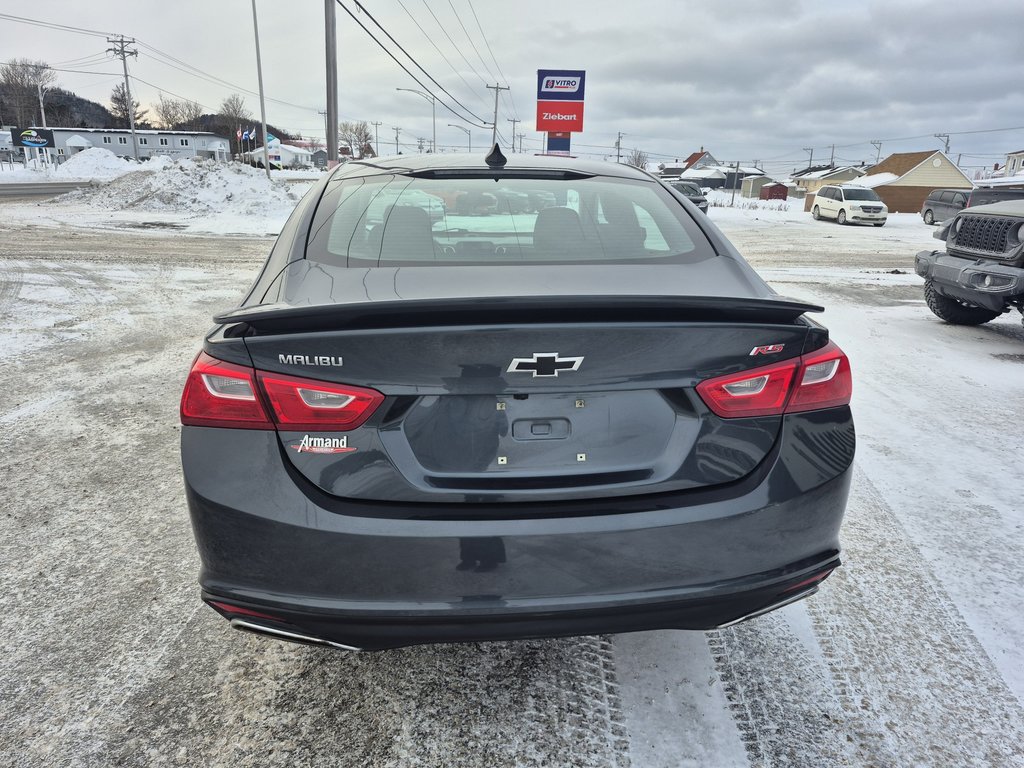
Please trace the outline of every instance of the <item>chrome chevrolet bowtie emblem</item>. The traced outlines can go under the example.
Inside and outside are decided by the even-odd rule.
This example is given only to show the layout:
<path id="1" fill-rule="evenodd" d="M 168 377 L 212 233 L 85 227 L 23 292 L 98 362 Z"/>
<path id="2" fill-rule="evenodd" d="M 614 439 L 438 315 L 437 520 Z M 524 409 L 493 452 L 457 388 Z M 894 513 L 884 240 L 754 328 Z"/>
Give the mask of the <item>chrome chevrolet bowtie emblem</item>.
<path id="1" fill-rule="evenodd" d="M 508 368 L 506 372 L 531 373 L 533 377 L 557 377 L 562 371 L 577 371 L 583 361 L 584 357 L 561 357 L 557 353 L 534 353 L 531 358 L 514 358 Z"/>

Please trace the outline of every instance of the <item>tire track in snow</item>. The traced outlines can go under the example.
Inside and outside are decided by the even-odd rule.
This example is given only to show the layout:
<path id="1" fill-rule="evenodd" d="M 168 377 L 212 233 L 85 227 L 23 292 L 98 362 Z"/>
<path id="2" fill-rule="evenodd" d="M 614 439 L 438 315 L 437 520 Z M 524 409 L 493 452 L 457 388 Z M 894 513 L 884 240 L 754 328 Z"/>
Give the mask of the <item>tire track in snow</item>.
<path id="1" fill-rule="evenodd" d="M 709 645 L 753 766 L 890 765 L 1024 766 L 1024 712 L 893 513 L 864 474 L 858 468 L 844 530 L 844 564 L 816 595 L 800 605 L 709 635 Z M 791 625 L 794 611 L 805 609 L 813 630 L 813 638 L 801 638 Z"/>
<path id="2" fill-rule="evenodd" d="M 20 293 L 24 280 L 23 269 L 18 265 L 7 261 L 7 263 L 0 263 L 0 315 L 6 314 L 17 299 Z"/>

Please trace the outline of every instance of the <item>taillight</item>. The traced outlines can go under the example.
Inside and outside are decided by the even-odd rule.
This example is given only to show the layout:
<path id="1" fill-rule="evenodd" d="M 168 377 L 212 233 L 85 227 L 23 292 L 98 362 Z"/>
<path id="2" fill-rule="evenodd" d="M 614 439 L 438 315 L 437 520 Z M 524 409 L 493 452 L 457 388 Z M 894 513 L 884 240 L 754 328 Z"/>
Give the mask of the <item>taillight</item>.
<path id="1" fill-rule="evenodd" d="M 254 429 L 274 429 L 256 391 L 255 373 L 252 368 L 217 360 L 204 353 L 200 353 L 195 360 L 185 385 L 180 408 L 181 422 L 186 425 Z"/>
<path id="2" fill-rule="evenodd" d="M 717 415 L 724 418 L 734 418 L 773 415 L 822 409 L 849 404 L 852 392 L 852 376 L 848 359 L 838 346 L 830 341 L 825 347 L 812 353 L 784 362 L 706 380 L 697 385 L 696 390 L 707 406 Z"/>
<path id="3" fill-rule="evenodd" d="M 371 389 L 312 380 L 260 371 L 257 375 L 272 407 L 275 422 L 280 429 L 300 431 L 342 431 L 354 429 L 363 424 L 384 400 L 384 395 Z"/>
<path id="4" fill-rule="evenodd" d="M 202 353 L 195 360 L 184 389 L 181 404 L 181 422 L 186 425 L 254 429 L 279 429 L 299 431 L 346 431 L 361 426 L 386 397 L 376 390 L 259 371 L 248 367 L 221 361 Z"/>
<path id="5" fill-rule="evenodd" d="M 852 375 L 849 360 L 838 346 L 831 342 L 823 348 L 801 357 L 801 374 L 785 409 L 786 413 L 816 410 L 849 404 L 852 393 Z"/>

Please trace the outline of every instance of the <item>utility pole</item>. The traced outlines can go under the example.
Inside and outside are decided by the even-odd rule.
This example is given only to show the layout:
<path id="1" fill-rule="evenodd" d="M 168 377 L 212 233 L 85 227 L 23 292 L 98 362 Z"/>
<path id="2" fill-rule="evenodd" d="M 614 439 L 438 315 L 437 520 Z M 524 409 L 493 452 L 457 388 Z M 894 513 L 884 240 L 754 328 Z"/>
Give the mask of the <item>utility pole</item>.
<path id="1" fill-rule="evenodd" d="M 492 124 L 492 146 L 497 144 L 497 124 L 498 102 L 500 91 L 504 90 L 509 91 L 511 87 L 504 87 L 497 84 L 494 86 L 485 86 L 487 89 L 495 91 L 494 120 Z"/>
<path id="2" fill-rule="evenodd" d="M 133 146 L 134 160 L 139 161 L 138 143 L 136 137 L 136 132 L 134 114 L 134 105 L 130 91 L 129 78 L 126 61 L 128 56 L 138 57 L 137 49 L 128 50 L 127 45 L 134 44 L 135 39 L 127 39 L 122 35 L 116 38 L 107 38 L 107 42 L 115 46 L 106 50 L 122 60 L 125 86 L 125 93 Z"/>
<path id="3" fill-rule="evenodd" d="M 433 94 L 413 89 L 401 88 L 396 88 L 395 91 L 402 91 L 411 92 L 418 95 L 431 102 L 432 108 L 433 142 L 433 146 L 432 151 L 436 152 L 436 98 Z"/>
<path id="4" fill-rule="evenodd" d="M 810 154 L 809 164 L 808 167 L 809 169 L 813 167 L 813 148 L 803 148 L 803 151 L 808 151 Z"/>
<path id="5" fill-rule="evenodd" d="M 616 148 L 616 162 L 619 163 L 621 162 L 621 139 L 625 134 L 620 131 L 617 135 L 617 139 L 615 144 Z"/>
<path id="6" fill-rule="evenodd" d="M 834 160 L 835 154 L 834 156 L 835 145 L 833 144 L 831 148 L 831 153 L 829 166 L 831 167 L 829 168 L 834 168 Z"/>
<path id="7" fill-rule="evenodd" d="M 37 81 L 37 90 L 41 116 L 41 127 L 45 129 L 47 126 L 43 101 L 43 96 L 41 83 Z M 49 149 L 42 149 L 41 153 L 44 159 L 44 162 L 50 162 Z"/>
<path id="8" fill-rule="evenodd" d="M 269 152 L 267 144 L 267 129 L 262 71 L 257 17 L 256 0 L 252 0 L 252 6 L 256 53 L 258 76 L 258 84 L 260 99 L 261 117 L 264 157 L 264 164 L 268 181 L 271 177 L 269 159 Z M 331 106 L 328 102 L 328 111 L 330 114 Z M 335 145 L 335 153 L 338 151 Z M 330 146 L 328 150 L 330 153 Z"/>
<path id="9" fill-rule="evenodd" d="M 325 31 L 327 107 L 327 150 L 328 168 L 334 168 L 339 161 L 338 121 L 337 53 L 335 0 L 325 0 Z M 265 132 L 264 128 L 264 144 L 266 144 Z M 262 87 L 261 89 L 261 104 L 262 102 Z"/>
<path id="10" fill-rule="evenodd" d="M 512 123 L 513 126 L 512 131 L 512 152 L 515 152 L 516 123 L 523 122 L 519 119 L 512 118 L 506 120 Z"/>
<path id="11" fill-rule="evenodd" d="M 874 150 L 877 150 L 874 153 L 874 165 L 879 165 L 879 160 L 882 156 L 882 138 L 872 138 L 871 142 L 874 146 Z"/>
<path id="12" fill-rule="evenodd" d="M 950 135 L 943 133 L 938 133 L 933 135 L 937 138 L 943 139 L 945 144 L 944 152 L 948 155 L 950 148 Z"/>
<path id="13" fill-rule="evenodd" d="M 518 134 L 519 142 L 519 152 L 522 153 L 523 151 L 523 140 L 524 136 L 523 132 Z"/>
<path id="14" fill-rule="evenodd" d="M 735 164 L 734 177 L 734 181 L 732 189 L 732 196 L 730 204 L 730 207 L 734 207 L 736 191 L 736 188 L 739 182 L 739 161 L 737 160 Z"/>
<path id="15" fill-rule="evenodd" d="M 448 124 L 448 127 L 453 127 L 459 130 L 464 132 L 467 136 L 468 142 L 468 152 L 472 153 L 471 135 L 471 131 L 465 127 L 453 124 Z"/>
<path id="16" fill-rule="evenodd" d="M 399 126 L 394 128 L 395 134 L 395 150 L 396 150 L 395 154 L 397 155 L 400 153 L 399 146 L 399 138 L 400 130 Z"/>
<path id="17" fill-rule="evenodd" d="M 379 134 L 378 132 L 379 126 L 383 124 L 380 121 L 371 123 L 375 129 L 375 152 L 378 157 L 379 155 Z"/>
<path id="18" fill-rule="evenodd" d="M 422 137 L 417 138 L 418 145 L 418 149 L 419 153 L 423 153 L 424 144 L 426 140 Z"/>

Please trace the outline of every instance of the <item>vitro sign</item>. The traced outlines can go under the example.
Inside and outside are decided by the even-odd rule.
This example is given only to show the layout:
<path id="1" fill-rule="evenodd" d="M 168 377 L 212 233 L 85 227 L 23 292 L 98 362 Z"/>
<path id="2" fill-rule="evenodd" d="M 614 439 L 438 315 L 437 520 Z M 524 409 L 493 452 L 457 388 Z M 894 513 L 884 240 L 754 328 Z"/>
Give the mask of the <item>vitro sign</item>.
<path id="1" fill-rule="evenodd" d="M 581 132 L 583 128 L 583 119 L 585 88 L 585 71 L 577 70 L 538 70 L 536 129 L 541 132 Z"/>

